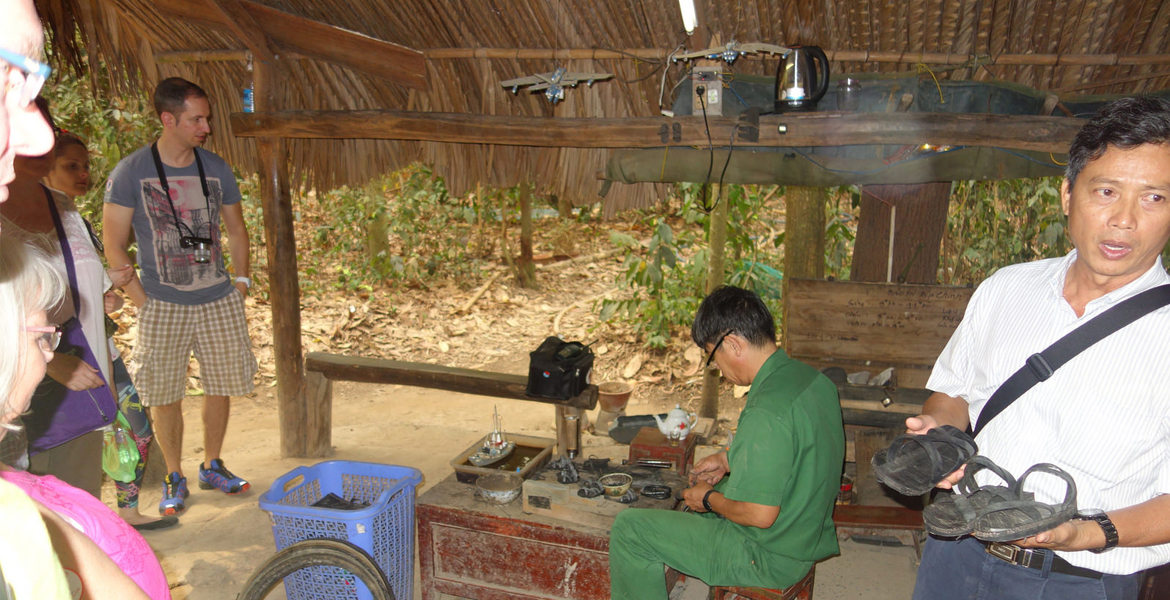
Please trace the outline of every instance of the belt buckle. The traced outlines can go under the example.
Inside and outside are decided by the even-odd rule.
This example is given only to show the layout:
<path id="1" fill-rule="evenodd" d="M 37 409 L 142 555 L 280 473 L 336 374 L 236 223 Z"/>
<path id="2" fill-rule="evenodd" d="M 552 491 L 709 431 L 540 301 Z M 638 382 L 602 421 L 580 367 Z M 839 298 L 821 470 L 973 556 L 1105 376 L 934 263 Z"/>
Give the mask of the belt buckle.
<path id="1" fill-rule="evenodd" d="M 997 542 L 990 542 L 986 544 L 986 552 L 991 555 L 999 559 L 1014 565 L 1020 565 L 1017 559 L 1022 549 L 1014 545 Z"/>

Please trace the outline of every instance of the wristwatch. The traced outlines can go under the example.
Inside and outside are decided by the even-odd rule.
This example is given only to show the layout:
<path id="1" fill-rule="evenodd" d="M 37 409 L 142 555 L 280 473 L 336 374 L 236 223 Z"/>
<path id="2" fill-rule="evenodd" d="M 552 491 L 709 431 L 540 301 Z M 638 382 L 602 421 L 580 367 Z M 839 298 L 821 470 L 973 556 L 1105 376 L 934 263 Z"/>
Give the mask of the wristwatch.
<path id="1" fill-rule="evenodd" d="M 1106 541 L 1105 546 L 1098 549 L 1091 549 L 1090 552 L 1097 553 L 1104 553 L 1118 546 L 1119 542 L 1119 537 L 1116 528 L 1105 512 L 1101 509 L 1089 508 L 1078 510 L 1075 516 L 1076 520 L 1090 521 L 1094 521 L 1098 523 L 1104 532 Z"/>
<path id="2" fill-rule="evenodd" d="M 252 282 L 250 278 L 241 276 L 237 276 L 234 281 L 236 283 L 244 283 L 249 290 L 252 286 Z"/>
<path id="3" fill-rule="evenodd" d="M 706 512 L 714 512 L 713 509 L 709 503 L 709 498 L 715 491 L 714 489 L 710 489 L 705 494 L 702 500 L 702 503 Z"/>

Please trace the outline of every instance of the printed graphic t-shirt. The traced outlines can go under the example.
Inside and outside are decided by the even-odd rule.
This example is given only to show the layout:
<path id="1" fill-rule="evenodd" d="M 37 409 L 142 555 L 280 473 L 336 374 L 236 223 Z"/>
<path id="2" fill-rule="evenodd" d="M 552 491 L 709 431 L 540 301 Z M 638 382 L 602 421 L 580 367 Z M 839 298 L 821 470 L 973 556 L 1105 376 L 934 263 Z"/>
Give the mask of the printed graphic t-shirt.
<path id="1" fill-rule="evenodd" d="M 134 209 L 131 223 L 138 243 L 137 261 L 144 290 L 149 298 L 177 304 L 196 305 L 222 299 L 231 293 L 233 286 L 224 264 L 220 231 L 220 210 L 222 206 L 238 203 L 241 197 L 236 179 L 229 165 L 220 157 L 201 148 L 195 149 L 204 166 L 209 195 L 205 200 L 196 161 L 181 169 L 163 164 L 170 193 L 170 203 L 163 191 L 150 148 L 146 146 L 125 158 L 113 170 L 106 185 L 105 202 Z M 196 263 L 194 247 L 183 247 L 181 240 L 187 236 L 212 239 L 210 262 Z"/>

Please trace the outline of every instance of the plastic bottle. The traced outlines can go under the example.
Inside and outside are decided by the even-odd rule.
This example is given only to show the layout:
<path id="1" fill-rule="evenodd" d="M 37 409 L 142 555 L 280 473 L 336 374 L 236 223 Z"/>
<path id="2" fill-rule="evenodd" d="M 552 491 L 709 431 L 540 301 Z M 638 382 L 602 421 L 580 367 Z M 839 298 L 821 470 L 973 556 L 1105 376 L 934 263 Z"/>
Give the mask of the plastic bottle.
<path id="1" fill-rule="evenodd" d="M 246 66 L 247 76 L 247 86 L 243 90 L 243 112 L 248 113 L 254 113 L 254 91 L 252 79 L 252 59 L 249 55 Z"/>

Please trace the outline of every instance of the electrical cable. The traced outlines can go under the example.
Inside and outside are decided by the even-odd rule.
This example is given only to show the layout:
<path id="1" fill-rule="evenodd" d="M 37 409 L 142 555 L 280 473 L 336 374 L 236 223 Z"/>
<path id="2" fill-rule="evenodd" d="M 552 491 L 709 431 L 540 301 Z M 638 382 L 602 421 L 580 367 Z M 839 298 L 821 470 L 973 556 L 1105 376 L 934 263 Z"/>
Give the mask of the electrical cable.
<path id="1" fill-rule="evenodd" d="M 705 128 L 709 143 L 709 165 L 708 172 L 703 185 L 703 194 L 700 200 L 700 209 L 709 215 L 716 207 L 719 199 L 715 198 L 715 204 L 708 206 L 709 195 L 710 191 L 709 187 L 713 168 L 714 151 L 713 144 L 713 139 L 710 130 L 703 95 L 705 91 L 705 87 L 701 86 L 697 86 L 695 90 L 703 116 Z"/>
<path id="2" fill-rule="evenodd" d="M 664 95 L 666 77 L 669 72 L 669 69 L 664 68 L 660 84 L 660 94 L 658 106 L 660 111 L 662 110 L 662 103 Z M 674 62 L 672 60 L 674 55 L 684 48 L 680 43 L 668 56 L 663 66 L 668 66 Z M 681 83 L 685 79 L 681 79 L 672 89 L 672 95 Z"/>

